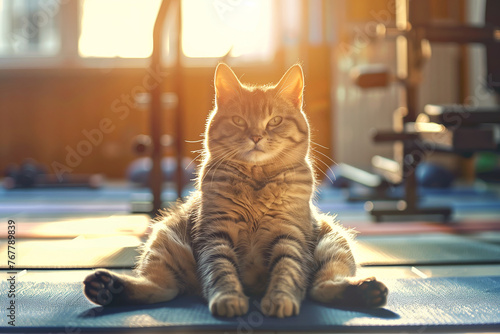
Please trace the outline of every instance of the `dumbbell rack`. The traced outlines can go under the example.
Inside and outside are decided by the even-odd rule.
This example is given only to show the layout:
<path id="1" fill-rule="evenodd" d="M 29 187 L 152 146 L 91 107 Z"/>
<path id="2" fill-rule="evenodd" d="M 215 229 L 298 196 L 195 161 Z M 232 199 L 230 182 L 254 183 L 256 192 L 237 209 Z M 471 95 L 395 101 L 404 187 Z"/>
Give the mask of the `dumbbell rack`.
<path id="1" fill-rule="evenodd" d="M 388 27 L 380 25 L 376 28 L 380 38 L 396 38 L 397 58 L 397 81 L 402 84 L 400 106 L 395 113 L 395 123 L 392 131 L 379 131 L 373 136 L 373 140 L 378 143 L 390 142 L 394 143 L 394 160 L 379 158 L 374 166 L 375 171 L 383 176 L 393 184 L 404 183 L 405 197 L 398 201 L 387 203 L 368 202 L 366 208 L 376 221 L 382 221 L 383 216 L 421 216 L 436 215 L 441 216 L 445 222 L 451 217 L 452 210 L 448 207 L 421 208 L 419 204 L 415 171 L 422 157 L 423 145 L 418 145 L 420 138 L 419 132 L 414 129 L 409 129 L 415 122 L 419 113 L 418 108 L 418 100 L 419 86 L 422 81 L 422 71 L 424 63 L 430 56 L 430 42 L 473 43 L 491 44 L 500 41 L 500 30 L 495 27 L 475 27 L 463 25 L 433 25 L 429 23 L 430 4 L 428 0 L 396 0 L 396 27 Z M 387 84 L 389 80 L 387 75 L 383 75 L 377 78 Z M 371 82 L 369 77 L 366 82 Z"/>

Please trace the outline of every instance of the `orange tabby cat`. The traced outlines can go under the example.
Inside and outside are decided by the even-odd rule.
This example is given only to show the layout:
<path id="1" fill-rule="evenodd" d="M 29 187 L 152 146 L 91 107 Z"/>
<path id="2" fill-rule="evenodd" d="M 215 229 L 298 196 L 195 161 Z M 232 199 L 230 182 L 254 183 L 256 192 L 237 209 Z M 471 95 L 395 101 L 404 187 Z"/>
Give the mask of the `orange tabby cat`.
<path id="1" fill-rule="evenodd" d="M 84 280 L 84 291 L 89 300 L 101 305 L 142 304 L 168 301 L 183 293 L 200 294 L 207 300 L 210 311 L 215 315 L 231 317 L 245 314 L 248 310 L 248 295 L 262 296 L 261 311 L 268 316 L 285 317 L 299 314 L 301 302 L 307 294 L 313 299 L 321 302 L 364 307 L 380 307 L 386 303 L 387 287 L 373 278 L 355 279 L 356 265 L 350 246 L 351 234 L 335 222 L 333 217 L 320 213 L 311 200 L 315 192 L 315 178 L 310 158 L 310 131 L 308 121 L 302 109 L 304 80 L 301 67 L 297 65 L 290 68 L 276 86 L 251 86 L 242 84 L 227 65 L 220 63 L 215 72 L 215 107 L 208 118 L 205 135 L 203 161 L 199 170 L 196 191 L 186 201 L 169 210 L 153 224 L 153 230 L 144 246 L 133 276 L 121 275 L 103 269 L 95 271 Z"/>

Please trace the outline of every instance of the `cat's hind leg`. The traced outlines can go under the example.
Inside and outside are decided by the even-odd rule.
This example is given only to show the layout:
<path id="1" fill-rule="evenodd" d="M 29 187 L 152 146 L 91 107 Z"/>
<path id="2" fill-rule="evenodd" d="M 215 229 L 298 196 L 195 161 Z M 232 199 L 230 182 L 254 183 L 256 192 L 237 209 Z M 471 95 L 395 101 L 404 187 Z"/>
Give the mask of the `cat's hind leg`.
<path id="1" fill-rule="evenodd" d="M 89 300 L 97 304 L 104 306 L 115 306 L 137 304 L 147 304 L 171 300 L 178 294 L 178 290 L 175 286 L 171 287 L 163 287 L 143 277 L 136 277 L 118 274 L 105 269 L 98 269 L 84 279 L 84 293 Z"/>
<path id="2" fill-rule="evenodd" d="M 321 223 L 317 246 L 314 253 L 314 257 L 317 267 L 309 293 L 311 297 L 315 300 L 326 303 L 334 303 L 344 306 L 375 307 L 381 307 L 385 305 L 387 300 L 388 290 L 383 283 L 378 281 L 373 277 L 361 279 L 355 277 L 356 273 L 356 265 L 350 244 L 351 237 L 344 229 L 328 219 L 330 217 L 326 217 Z"/>
<path id="3" fill-rule="evenodd" d="M 87 276 L 84 281 L 84 293 L 90 301 L 103 306 L 112 306 L 136 304 L 147 304 L 168 301 L 185 292 L 196 292 L 197 286 L 195 261 L 190 247 L 184 236 L 180 235 L 181 230 L 161 223 L 157 223 L 150 237 L 138 262 L 134 276 L 118 274 L 105 269 L 100 269 Z"/>

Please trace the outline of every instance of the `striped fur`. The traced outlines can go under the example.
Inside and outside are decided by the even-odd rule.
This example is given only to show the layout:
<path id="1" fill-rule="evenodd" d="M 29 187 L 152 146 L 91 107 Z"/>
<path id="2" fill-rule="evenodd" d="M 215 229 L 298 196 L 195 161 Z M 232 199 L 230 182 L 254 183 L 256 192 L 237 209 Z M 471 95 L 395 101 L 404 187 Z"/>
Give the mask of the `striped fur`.
<path id="1" fill-rule="evenodd" d="M 196 190 L 185 203 L 180 203 L 156 220 L 137 265 L 134 278 L 102 270 L 98 271 L 85 278 L 85 293 L 89 299 L 99 304 L 149 303 L 169 300 L 183 293 L 201 294 L 206 299 L 213 314 L 230 317 L 245 314 L 248 309 L 248 295 L 262 296 L 261 307 L 265 315 L 283 317 L 299 314 L 301 302 L 308 292 L 312 298 L 324 302 L 335 302 L 361 306 L 380 306 L 385 303 L 387 291 L 384 285 L 372 278 L 363 280 L 355 279 L 356 265 L 351 249 L 352 234 L 335 222 L 333 217 L 319 213 L 312 201 L 315 189 L 315 178 L 310 157 L 310 134 L 307 119 L 302 110 L 303 76 L 300 66 L 294 65 L 276 86 L 253 87 L 241 84 L 230 68 L 220 63 L 215 74 L 216 105 L 207 122 L 204 145 L 204 154 L 198 177 Z"/>

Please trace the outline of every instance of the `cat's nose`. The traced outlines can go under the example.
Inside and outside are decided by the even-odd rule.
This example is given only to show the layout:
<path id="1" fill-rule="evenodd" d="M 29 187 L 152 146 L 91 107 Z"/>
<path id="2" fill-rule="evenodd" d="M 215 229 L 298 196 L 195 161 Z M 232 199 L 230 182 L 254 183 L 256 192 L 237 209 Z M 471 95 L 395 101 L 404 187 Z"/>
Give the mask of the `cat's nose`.
<path id="1" fill-rule="evenodd" d="M 251 138 L 251 139 L 256 145 L 263 137 L 259 135 L 253 135 L 249 137 Z"/>

